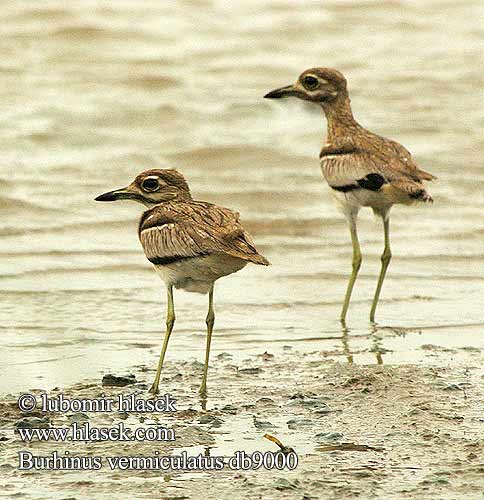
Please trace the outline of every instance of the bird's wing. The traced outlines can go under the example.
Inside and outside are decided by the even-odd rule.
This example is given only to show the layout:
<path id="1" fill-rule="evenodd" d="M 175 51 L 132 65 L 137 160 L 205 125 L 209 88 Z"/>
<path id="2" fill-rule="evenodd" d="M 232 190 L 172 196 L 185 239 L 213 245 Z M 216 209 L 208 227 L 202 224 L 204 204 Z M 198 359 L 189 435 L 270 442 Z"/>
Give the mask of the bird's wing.
<path id="1" fill-rule="evenodd" d="M 154 263 L 168 263 L 183 258 L 220 254 L 225 254 L 258 264 L 269 265 L 268 261 L 258 253 L 252 240 L 240 223 L 238 213 L 209 203 L 201 202 L 187 202 L 174 204 L 162 204 L 147 212 L 140 223 L 139 236 L 147 258 Z"/>
<path id="2" fill-rule="evenodd" d="M 410 152 L 403 146 L 396 141 L 384 138 L 380 138 L 390 150 L 392 150 L 396 160 L 394 167 L 398 170 L 409 175 L 416 180 L 425 181 L 430 181 L 436 179 L 435 176 L 421 169 L 414 161 Z"/>
<path id="3" fill-rule="evenodd" d="M 348 191 L 352 189 L 361 188 L 378 192 L 384 184 L 389 184 L 398 189 L 408 193 L 412 197 L 420 197 L 423 189 L 422 180 L 432 180 L 433 176 L 418 168 L 412 159 L 410 154 L 404 147 L 393 141 L 385 140 L 385 147 L 374 147 L 371 143 L 365 146 L 357 145 L 345 145 L 341 147 L 327 146 L 321 152 L 321 165 L 323 173 L 329 185 L 334 189 L 341 191 Z"/>

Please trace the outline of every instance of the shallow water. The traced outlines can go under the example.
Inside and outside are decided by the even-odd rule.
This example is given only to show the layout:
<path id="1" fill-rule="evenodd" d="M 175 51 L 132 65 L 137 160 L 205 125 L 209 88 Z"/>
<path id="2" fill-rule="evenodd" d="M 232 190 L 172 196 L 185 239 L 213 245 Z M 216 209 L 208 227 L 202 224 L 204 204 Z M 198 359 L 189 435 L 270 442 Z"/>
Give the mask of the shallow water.
<path id="1" fill-rule="evenodd" d="M 140 208 L 126 204 L 95 204 L 95 195 L 127 184 L 138 172 L 151 167 L 174 167 L 185 173 L 195 196 L 239 210 L 258 247 L 274 263 L 270 269 L 251 266 L 217 283 L 215 354 L 227 350 L 240 357 L 297 343 L 298 349 L 319 350 L 356 363 L 427 363 L 420 345 L 431 344 L 449 347 L 483 347 L 484 173 L 482 162 L 484 112 L 481 105 L 484 39 L 482 2 L 346 1 L 311 2 L 264 0 L 245 2 L 175 2 L 135 1 L 34 2 L 16 0 L 0 12 L 1 50 L 0 137 L 3 161 L 0 166 L 0 324 L 2 339 L 0 392 L 68 384 L 85 377 L 97 377 L 101 371 L 122 371 L 137 363 L 155 364 L 164 324 L 164 289 L 138 246 L 136 226 Z M 392 218 L 393 259 L 383 291 L 376 330 L 367 321 L 383 243 L 381 224 L 367 211 L 361 213 L 360 234 L 364 258 L 345 332 L 337 321 L 352 257 L 347 228 L 321 178 L 317 157 L 324 138 L 325 122 L 318 109 L 297 101 L 271 102 L 261 98 L 268 90 L 292 82 L 303 69 L 316 65 L 335 66 L 347 75 L 355 115 L 364 126 L 405 143 L 421 166 L 440 178 L 430 188 L 436 203 L 431 207 L 395 207 Z M 206 297 L 178 292 L 176 330 L 170 345 L 169 360 L 203 355 Z"/>

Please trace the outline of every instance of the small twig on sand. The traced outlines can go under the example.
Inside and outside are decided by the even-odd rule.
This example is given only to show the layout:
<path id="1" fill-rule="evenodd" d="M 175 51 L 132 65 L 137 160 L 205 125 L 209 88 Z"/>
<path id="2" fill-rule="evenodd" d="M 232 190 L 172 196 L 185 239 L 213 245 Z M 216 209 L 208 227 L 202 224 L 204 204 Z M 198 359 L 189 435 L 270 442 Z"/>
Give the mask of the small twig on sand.
<path id="1" fill-rule="evenodd" d="M 284 446 L 279 439 L 275 437 L 265 433 L 264 438 L 265 438 L 275 443 L 280 449 L 283 454 L 295 453 L 295 451 L 292 447 Z"/>

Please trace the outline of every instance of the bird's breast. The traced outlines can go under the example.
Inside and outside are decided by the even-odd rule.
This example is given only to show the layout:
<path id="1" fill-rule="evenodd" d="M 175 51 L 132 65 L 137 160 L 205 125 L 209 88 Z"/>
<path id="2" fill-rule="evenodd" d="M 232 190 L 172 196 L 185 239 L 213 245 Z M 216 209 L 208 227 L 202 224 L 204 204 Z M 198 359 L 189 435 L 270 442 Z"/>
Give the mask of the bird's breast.
<path id="1" fill-rule="evenodd" d="M 327 155 L 322 157 L 320 163 L 323 176 L 330 185 L 338 185 L 343 183 L 346 184 L 347 178 L 351 179 L 353 176 L 351 175 L 349 163 L 343 155 Z"/>

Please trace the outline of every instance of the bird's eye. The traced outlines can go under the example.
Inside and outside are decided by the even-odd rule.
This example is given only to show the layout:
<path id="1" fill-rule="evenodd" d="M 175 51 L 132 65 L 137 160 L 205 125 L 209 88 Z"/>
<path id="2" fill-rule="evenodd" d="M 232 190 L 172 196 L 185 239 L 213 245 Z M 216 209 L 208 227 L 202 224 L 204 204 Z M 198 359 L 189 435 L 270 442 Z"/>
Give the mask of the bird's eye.
<path id="1" fill-rule="evenodd" d="M 149 177 L 143 180 L 141 185 L 144 191 L 153 192 L 158 190 L 160 186 L 159 183 L 158 179 L 153 177 Z"/>
<path id="2" fill-rule="evenodd" d="M 303 84 L 308 90 L 312 90 L 316 89 L 319 85 L 319 82 L 317 78 L 313 76 L 305 76 L 303 80 Z"/>

